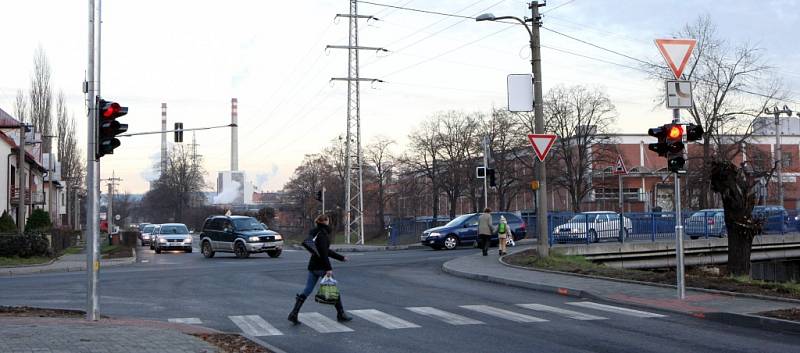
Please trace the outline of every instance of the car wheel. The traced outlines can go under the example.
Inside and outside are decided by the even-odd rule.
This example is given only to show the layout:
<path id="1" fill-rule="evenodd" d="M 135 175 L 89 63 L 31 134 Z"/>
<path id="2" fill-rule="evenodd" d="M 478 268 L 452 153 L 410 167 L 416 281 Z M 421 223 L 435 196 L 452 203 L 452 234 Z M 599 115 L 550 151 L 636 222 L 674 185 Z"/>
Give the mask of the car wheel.
<path id="1" fill-rule="evenodd" d="M 593 228 L 592 230 L 590 230 L 588 235 L 589 237 L 590 242 L 597 243 L 599 242 L 599 239 L 597 233 Z"/>
<path id="2" fill-rule="evenodd" d="M 458 240 L 456 236 L 452 235 L 448 235 L 450 236 L 447 236 L 444 242 L 444 247 L 448 250 L 452 250 L 456 248 L 458 244 Z"/>
<path id="3" fill-rule="evenodd" d="M 246 258 L 250 255 L 245 246 L 243 242 L 237 242 L 234 247 L 234 253 L 236 257 L 241 259 Z"/>
<path id="4" fill-rule="evenodd" d="M 205 241 L 202 243 L 201 250 L 202 254 L 207 258 L 213 258 L 215 254 L 215 253 L 212 248 L 209 241 Z"/>
<path id="5" fill-rule="evenodd" d="M 272 258 L 276 258 L 280 256 L 282 252 L 282 250 L 270 250 L 272 251 L 267 251 L 268 256 Z"/>

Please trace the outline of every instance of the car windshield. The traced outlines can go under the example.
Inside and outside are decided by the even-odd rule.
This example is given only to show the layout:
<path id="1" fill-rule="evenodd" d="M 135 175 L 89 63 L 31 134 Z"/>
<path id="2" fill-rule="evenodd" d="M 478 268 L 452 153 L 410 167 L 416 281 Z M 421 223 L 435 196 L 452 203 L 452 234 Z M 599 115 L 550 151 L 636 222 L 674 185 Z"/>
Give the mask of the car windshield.
<path id="1" fill-rule="evenodd" d="M 160 228 L 160 234 L 187 234 L 189 233 L 187 227 L 184 225 L 165 225 Z"/>
<path id="2" fill-rule="evenodd" d="M 572 217 L 568 222 L 572 223 L 581 222 L 594 222 L 597 216 L 596 214 L 577 214 Z"/>
<path id="3" fill-rule="evenodd" d="M 462 215 L 452 220 L 445 225 L 445 227 L 450 227 L 458 225 L 472 216 L 471 214 L 464 214 L 466 215 Z"/>
<path id="4" fill-rule="evenodd" d="M 264 229 L 260 222 L 253 218 L 237 218 L 233 220 L 234 226 L 236 230 L 242 231 L 257 230 L 264 230 Z"/>
<path id="5" fill-rule="evenodd" d="M 155 226 L 153 225 L 148 225 L 144 227 L 142 231 L 144 233 L 150 233 L 154 230 Z"/>

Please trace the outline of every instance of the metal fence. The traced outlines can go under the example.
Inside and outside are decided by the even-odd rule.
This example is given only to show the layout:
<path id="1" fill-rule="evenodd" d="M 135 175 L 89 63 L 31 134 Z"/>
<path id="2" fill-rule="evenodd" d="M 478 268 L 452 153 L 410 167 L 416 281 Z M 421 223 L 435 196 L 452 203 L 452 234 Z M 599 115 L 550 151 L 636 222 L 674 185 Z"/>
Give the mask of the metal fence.
<path id="1" fill-rule="evenodd" d="M 415 217 L 417 218 L 396 219 L 390 224 L 388 245 L 406 245 L 420 242 L 420 236 L 425 230 L 444 225 L 451 219 L 438 216 L 435 220 L 431 217 Z"/>

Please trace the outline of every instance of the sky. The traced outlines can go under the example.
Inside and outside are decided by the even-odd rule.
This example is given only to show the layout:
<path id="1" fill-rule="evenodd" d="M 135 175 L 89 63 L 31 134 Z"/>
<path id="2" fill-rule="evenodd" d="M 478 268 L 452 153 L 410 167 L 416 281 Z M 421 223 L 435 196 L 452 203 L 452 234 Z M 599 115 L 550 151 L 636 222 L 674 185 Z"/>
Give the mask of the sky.
<path id="1" fill-rule="evenodd" d="M 326 45 L 348 45 L 348 22 L 334 15 L 349 12 L 348 0 L 233 0 L 223 1 L 201 0 L 103 0 L 101 95 L 129 107 L 128 115 L 120 119 L 132 133 L 161 130 L 161 102 L 168 105 L 168 128 L 178 121 L 191 128 L 229 124 L 231 97 L 239 101 L 239 166 L 261 191 L 280 190 L 306 154 L 317 153 L 345 132 L 347 84 L 330 78 L 347 76 L 347 50 L 326 49 Z M 604 90 L 618 110 L 616 133 L 643 133 L 647 128 L 670 121 L 671 113 L 657 102 L 661 83 L 648 78 L 646 74 L 623 66 L 639 66 L 636 61 L 554 33 L 548 28 L 640 60 L 664 63 L 652 40 L 668 37 L 699 17 L 707 14 L 717 26 L 718 36 L 734 44 L 749 43 L 757 46 L 796 101 L 800 98 L 800 55 L 796 39 L 800 17 L 800 0 L 741 1 L 593 0 L 551 0 L 542 8 L 544 25 L 541 36 L 544 91 L 556 85 L 585 85 Z M 385 83 L 361 85 L 362 140 L 366 143 L 380 135 L 396 140 L 395 152 L 403 151 L 409 133 L 433 113 L 446 110 L 485 111 L 506 106 L 506 75 L 531 72 L 527 32 L 519 26 L 401 10 L 359 2 L 359 14 L 376 16 L 378 20 L 359 22 L 359 45 L 386 48 L 389 53 L 360 52 L 360 77 L 382 79 Z M 2 1 L 0 73 L 0 108 L 13 113 L 16 92 L 29 89 L 36 47 L 43 47 L 51 66 L 53 91 L 63 90 L 77 123 L 81 146 L 86 149 L 86 104 L 81 88 L 87 66 L 88 1 L 38 0 Z M 101 160 L 102 179 L 114 174 L 122 179 L 121 192 L 146 193 L 160 155 L 159 134 L 120 138 L 123 145 Z M 526 2 L 515 0 L 372 0 L 378 3 L 473 17 L 485 12 L 522 17 L 530 15 Z M 230 133 L 226 128 L 196 132 L 198 153 L 202 156 L 210 187 L 214 188 L 217 172 L 230 168 Z M 192 141 L 192 133 L 184 133 L 184 146 Z"/>

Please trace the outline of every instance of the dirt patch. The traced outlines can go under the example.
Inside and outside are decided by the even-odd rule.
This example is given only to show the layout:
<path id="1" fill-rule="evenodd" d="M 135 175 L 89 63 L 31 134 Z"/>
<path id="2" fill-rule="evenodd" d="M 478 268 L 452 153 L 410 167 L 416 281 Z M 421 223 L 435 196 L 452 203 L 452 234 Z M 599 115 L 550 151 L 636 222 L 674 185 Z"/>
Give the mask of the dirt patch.
<path id="1" fill-rule="evenodd" d="M 54 309 L 28 307 L 26 306 L 18 307 L 0 306 L 0 317 L 48 317 L 71 318 L 82 318 L 86 316 L 85 311 L 76 310 Z"/>
<path id="2" fill-rule="evenodd" d="M 273 353 L 272 351 L 268 350 L 244 337 L 236 334 L 226 334 L 222 333 L 220 334 L 196 334 L 195 336 L 200 338 L 209 343 L 219 348 L 223 353 Z"/>
<path id="3" fill-rule="evenodd" d="M 800 308 L 792 308 L 788 309 L 784 309 L 758 313 L 758 315 L 766 316 L 775 318 L 800 322 Z"/>
<path id="4" fill-rule="evenodd" d="M 104 249 L 102 256 L 103 259 L 127 258 L 132 256 L 132 248 L 124 246 L 119 245 L 115 245 Z"/>
<path id="5" fill-rule="evenodd" d="M 555 254 L 547 258 L 539 258 L 534 250 L 532 249 L 510 255 L 504 258 L 506 262 L 518 266 L 581 274 L 672 285 L 676 284 L 676 274 L 674 269 L 652 270 L 620 269 L 607 267 L 593 263 L 580 256 L 567 256 Z M 754 294 L 795 299 L 800 299 L 800 286 L 796 283 L 779 283 L 756 281 L 748 278 L 730 277 L 725 266 L 707 268 L 691 267 L 686 268 L 686 286 L 691 287 L 702 288 L 741 293 Z"/>

